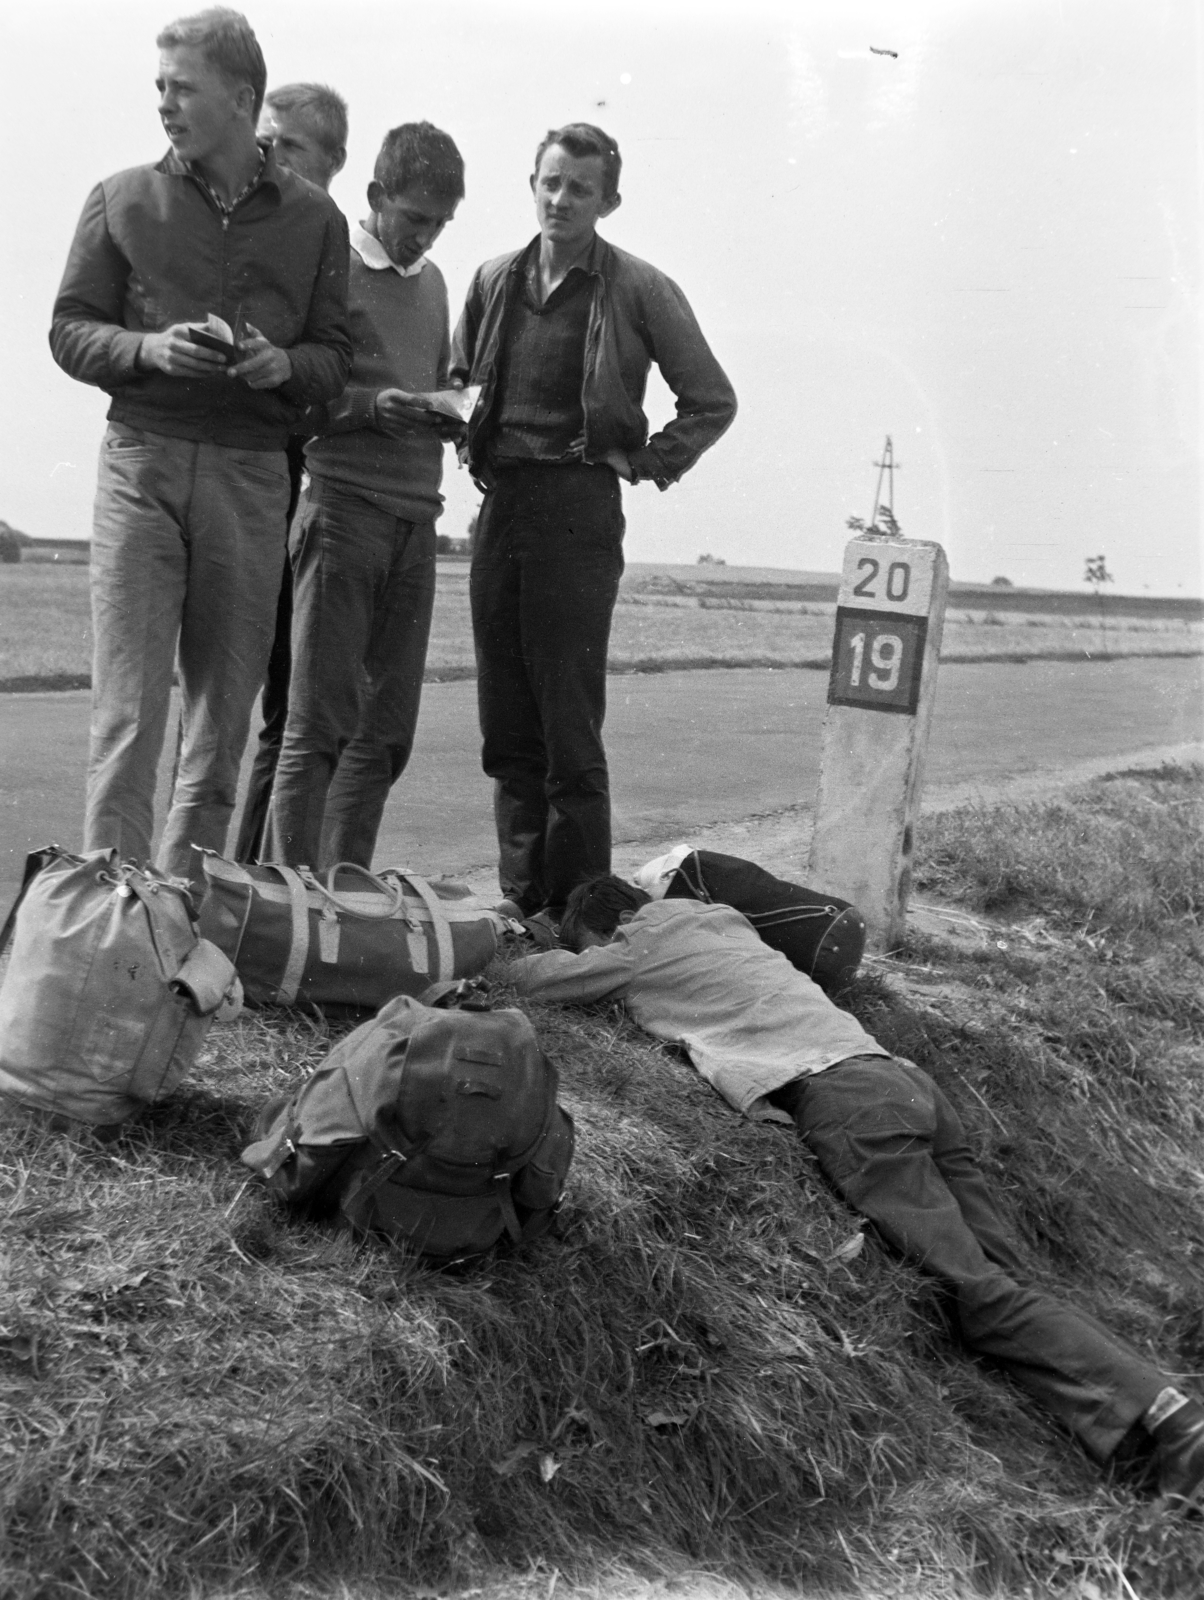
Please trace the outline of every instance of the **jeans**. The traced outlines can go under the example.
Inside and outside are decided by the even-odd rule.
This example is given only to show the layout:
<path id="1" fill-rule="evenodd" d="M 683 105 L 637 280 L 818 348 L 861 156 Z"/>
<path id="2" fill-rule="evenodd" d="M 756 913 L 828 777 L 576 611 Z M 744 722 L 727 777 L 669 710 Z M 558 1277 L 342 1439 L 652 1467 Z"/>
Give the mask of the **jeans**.
<path id="1" fill-rule="evenodd" d="M 145 862 L 150 855 L 154 792 L 177 654 L 182 702 L 179 766 L 157 861 L 161 869 L 175 876 L 193 877 L 192 843 L 221 852 L 225 844 L 254 699 L 263 681 L 284 554 L 279 532 L 289 497 L 285 452 L 251 451 L 168 437 L 113 423 L 101 445 L 90 570 L 94 636 L 93 694 L 84 837 L 85 850 L 116 847 L 122 858 Z"/>
<path id="2" fill-rule="evenodd" d="M 606 702 L 606 667 L 610 625 L 623 567 L 624 522 L 618 478 L 609 467 L 540 465 L 505 469 L 484 499 L 478 523 L 470 580 L 484 771 L 493 779 L 501 890 L 528 914 L 546 904 L 561 905 L 575 884 L 610 869 L 610 784 L 602 736 Z"/>
<path id="3" fill-rule="evenodd" d="M 969 1148 L 958 1116 L 932 1078 L 909 1063 L 886 1057 L 858 1057 L 796 1082 L 770 1098 L 787 1108 L 827 1177 L 851 1206 L 870 1219 L 893 1249 L 947 1287 L 960 1336 L 969 1349 L 994 1360 L 1068 1428 L 1096 1460 L 1104 1461 L 1167 1383 L 1166 1377 L 1090 1316 L 1045 1293 L 1032 1282 L 1016 1244 L 1000 1218 L 992 1191 Z"/>
<path id="4" fill-rule="evenodd" d="M 323 870 L 344 860 L 370 868 L 380 822 L 390 789 L 408 763 L 415 735 L 435 590 L 435 524 L 406 521 L 333 484 L 315 478 L 303 497 L 289 543 L 293 572 L 292 676 L 288 716 L 275 781 L 271 820 L 274 847 L 283 863 Z"/>
<path id="5" fill-rule="evenodd" d="M 237 832 L 233 858 L 238 862 L 251 862 L 271 859 L 273 852 L 267 825 L 274 779 L 287 718 L 291 663 L 292 587 L 291 563 L 284 559 L 274 633 L 261 700 L 262 724 Z M 289 528 L 298 504 L 305 465 L 302 437 L 292 436 L 287 449 L 290 495 L 283 532 L 286 548 Z"/>

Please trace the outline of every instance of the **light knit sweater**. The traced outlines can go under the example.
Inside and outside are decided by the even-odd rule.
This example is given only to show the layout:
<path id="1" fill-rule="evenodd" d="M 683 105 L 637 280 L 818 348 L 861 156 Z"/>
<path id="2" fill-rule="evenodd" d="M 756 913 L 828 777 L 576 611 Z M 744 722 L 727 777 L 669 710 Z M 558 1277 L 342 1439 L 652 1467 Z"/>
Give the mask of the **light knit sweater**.
<path id="1" fill-rule="evenodd" d="M 392 437 L 375 426 L 374 400 L 380 389 L 399 388 L 412 393 L 446 388 L 450 341 L 447 292 L 438 267 L 427 260 L 421 271 L 403 276 L 394 270 L 369 267 L 354 247 L 350 253 L 349 304 L 353 359 L 349 382 L 340 397 L 310 419 L 317 435 L 305 445 L 306 464 L 313 477 L 332 482 L 409 521 L 433 521 L 442 509 L 443 440 L 435 429 L 419 425 L 401 437 Z"/>

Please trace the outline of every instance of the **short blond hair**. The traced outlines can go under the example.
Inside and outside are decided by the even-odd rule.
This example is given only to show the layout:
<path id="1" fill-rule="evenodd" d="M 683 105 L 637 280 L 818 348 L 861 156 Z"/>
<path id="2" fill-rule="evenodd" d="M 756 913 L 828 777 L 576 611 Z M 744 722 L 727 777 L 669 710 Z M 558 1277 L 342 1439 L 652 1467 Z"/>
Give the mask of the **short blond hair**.
<path id="1" fill-rule="evenodd" d="M 232 86 L 250 85 L 254 95 L 252 121 L 257 122 L 262 108 L 267 79 L 266 63 L 255 34 L 246 18 L 241 14 L 228 7 L 214 7 L 193 15 L 178 19 L 165 27 L 156 38 L 158 49 L 193 47 L 202 50 L 208 62 Z"/>

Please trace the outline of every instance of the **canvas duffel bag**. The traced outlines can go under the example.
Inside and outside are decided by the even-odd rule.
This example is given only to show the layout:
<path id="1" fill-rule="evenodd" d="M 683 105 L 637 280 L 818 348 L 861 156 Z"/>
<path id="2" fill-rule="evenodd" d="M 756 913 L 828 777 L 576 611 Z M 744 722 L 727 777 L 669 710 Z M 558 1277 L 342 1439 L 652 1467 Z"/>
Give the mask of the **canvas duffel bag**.
<path id="1" fill-rule="evenodd" d="M 140 1107 L 171 1092 L 191 1065 L 215 1015 L 235 1016 L 241 999 L 233 963 L 213 944 L 198 936 L 188 891 L 152 870 L 120 862 L 114 849 L 74 856 L 52 845 L 28 856 L 23 889 L 0 935 L 0 952 L 12 937 L 11 957 L 0 988 L 0 1094 L 10 1101 L 100 1125 L 120 1123 Z"/>
<path id="2" fill-rule="evenodd" d="M 391 870 L 375 875 L 352 863 L 332 867 L 323 883 L 307 868 L 235 864 L 210 851 L 201 852 L 206 891 L 200 913 L 200 930 L 230 957 L 239 972 L 247 1000 L 253 1004 L 338 1005 L 375 1009 L 398 994 L 418 995 L 434 981 L 474 976 L 482 971 L 494 954 L 505 922 L 461 884 Z"/>
<path id="3" fill-rule="evenodd" d="M 751 861 L 724 854 L 682 846 L 640 869 L 635 881 L 655 898 L 687 898 L 730 905 L 748 919 L 766 943 L 785 954 L 794 966 L 826 988 L 839 988 L 851 980 L 861 962 L 866 940 L 865 921 L 855 907 L 842 899 L 781 880 Z"/>
<path id="4" fill-rule="evenodd" d="M 524 1014 L 517 1010 L 438 1010 L 402 995 L 345 1038 L 294 1096 L 270 1100 L 259 1115 L 257 1138 L 240 1157 L 278 1197 L 313 1218 L 339 1217 L 358 1234 L 377 1234 L 443 1262 L 480 1253 L 507 1235 L 516 1243 L 544 1232 L 560 1199 L 573 1151 L 573 1120 L 556 1104 L 557 1074 Z"/>

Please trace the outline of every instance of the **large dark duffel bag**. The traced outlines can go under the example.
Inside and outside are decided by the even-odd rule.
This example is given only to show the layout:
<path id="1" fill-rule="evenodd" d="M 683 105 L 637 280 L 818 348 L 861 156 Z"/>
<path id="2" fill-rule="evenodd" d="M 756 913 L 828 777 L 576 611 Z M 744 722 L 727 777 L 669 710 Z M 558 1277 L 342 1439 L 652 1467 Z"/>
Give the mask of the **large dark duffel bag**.
<path id="1" fill-rule="evenodd" d="M 782 952 L 794 966 L 827 989 L 837 989 L 851 981 L 865 952 L 866 924 L 856 908 L 842 899 L 781 880 L 751 861 L 715 852 L 694 849 L 681 860 L 665 892 L 665 898 L 688 898 L 726 904 L 743 913 L 768 945 Z"/>

